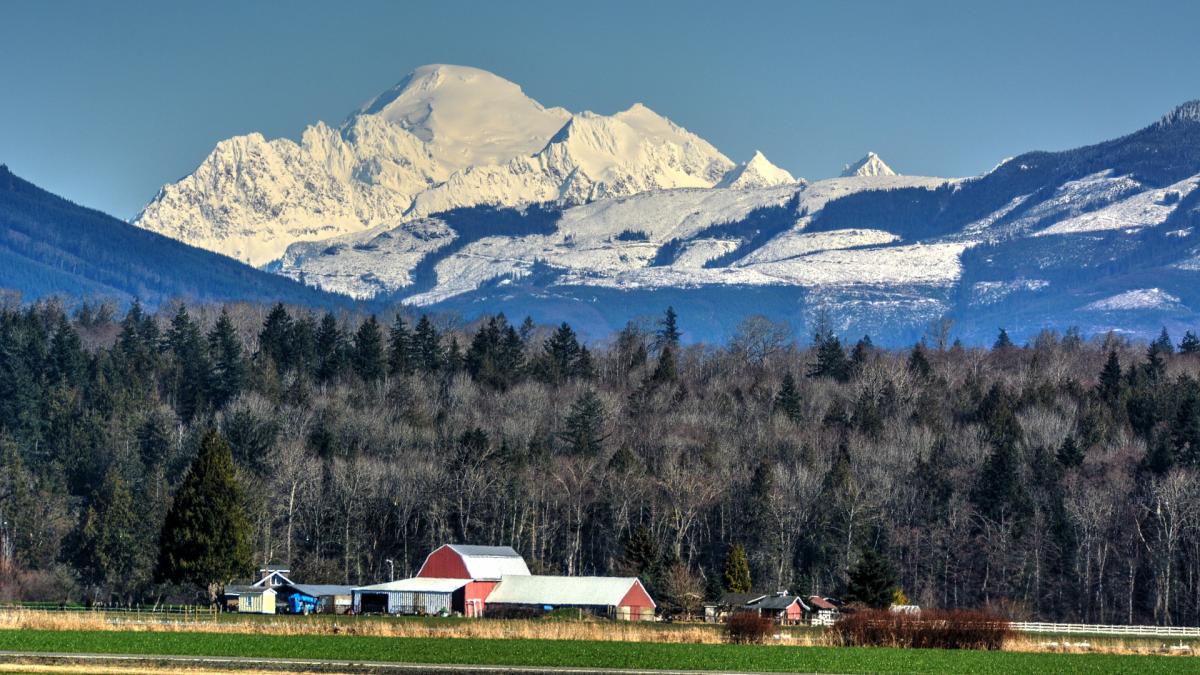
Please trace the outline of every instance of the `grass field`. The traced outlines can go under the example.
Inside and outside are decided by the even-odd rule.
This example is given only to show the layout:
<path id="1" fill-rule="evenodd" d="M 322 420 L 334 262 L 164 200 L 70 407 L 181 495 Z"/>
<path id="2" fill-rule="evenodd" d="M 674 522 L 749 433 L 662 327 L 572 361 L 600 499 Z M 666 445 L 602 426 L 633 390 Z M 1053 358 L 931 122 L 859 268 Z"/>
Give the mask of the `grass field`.
<path id="1" fill-rule="evenodd" d="M 421 638 L 388 638 L 363 636 L 273 635 L 176 632 L 0 630 L 0 650 L 120 654 L 161 654 L 199 656 L 247 656 L 453 664 L 480 664 L 612 668 L 664 668 L 710 670 L 833 672 L 842 673 L 934 673 L 957 672 L 986 673 L 1200 673 L 1200 658 L 1129 655 L 958 651 L 864 648 L 760 646 L 700 644 L 628 643 L 608 641 L 516 640 Z"/>

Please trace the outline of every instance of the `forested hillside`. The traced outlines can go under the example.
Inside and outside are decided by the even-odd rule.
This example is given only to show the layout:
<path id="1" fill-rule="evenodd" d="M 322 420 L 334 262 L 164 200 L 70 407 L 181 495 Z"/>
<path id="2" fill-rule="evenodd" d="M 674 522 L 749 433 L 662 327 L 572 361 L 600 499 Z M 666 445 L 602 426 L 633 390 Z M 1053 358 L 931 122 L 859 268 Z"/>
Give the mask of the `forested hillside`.
<path id="1" fill-rule="evenodd" d="M 1192 334 L 1132 345 L 1119 337 L 1044 333 L 1027 346 L 1013 345 L 1002 332 L 992 350 L 952 345 L 953 326 L 933 326 L 925 343 L 899 352 L 875 349 L 866 338 L 844 342 L 824 328 L 810 342 L 761 317 L 748 319 L 728 346 L 678 344 L 687 315 L 632 325 L 602 343 L 581 345 L 570 326 L 513 325 L 501 316 L 463 325 L 444 317 L 319 315 L 280 306 L 171 306 L 154 315 L 136 305 L 123 317 L 91 304 L 69 317 L 52 302 L 0 311 L 0 582 L 6 598 L 140 600 L 202 591 L 160 584 L 159 539 L 168 508 L 209 430 L 216 429 L 232 448 L 255 563 L 286 563 L 304 582 L 372 582 L 414 571 L 430 548 L 446 542 L 514 545 L 537 572 L 638 574 L 667 606 L 694 591 L 720 592 L 729 551 L 745 547 L 755 588 L 841 595 L 849 568 L 876 552 L 894 567 L 906 596 L 925 607 L 993 607 L 1017 617 L 1106 622 L 1200 622 L 1200 341 Z"/>

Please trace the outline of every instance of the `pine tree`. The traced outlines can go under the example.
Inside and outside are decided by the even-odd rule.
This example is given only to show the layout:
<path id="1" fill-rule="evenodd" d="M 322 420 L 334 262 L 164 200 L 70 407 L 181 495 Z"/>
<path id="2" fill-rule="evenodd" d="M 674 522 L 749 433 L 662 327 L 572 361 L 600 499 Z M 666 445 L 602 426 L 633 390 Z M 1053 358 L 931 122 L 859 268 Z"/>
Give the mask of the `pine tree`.
<path id="1" fill-rule="evenodd" d="M 780 390 L 775 398 L 775 410 L 781 412 L 792 422 L 799 423 L 803 418 L 802 400 L 793 375 L 791 371 L 787 371 L 783 378 Z"/>
<path id="2" fill-rule="evenodd" d="M 808 376 L 814 378 L 831 378 L 841 382 L 848 379 L 851 373 L 850 366 L 839 338 L 829 332 L 818 332 L 814 337 L 817 361 L 809 366 Z"/>
<path id="3" fill-rule="evenodd" d="M 252 551 L 250 526 L 243 508 L 242 496 L 229 446 L 217 432 L 209 430 L 202 439 L 199 452 L 181 483 L 165 521 L 160 540 L 160 553 L 155 576 L 158 581 L 195 584 L 207 588 L 210 603 L 215 604 L 219 588 L 233 579 L 252 571 L 251 557 Z"/>
<path id="4" fill-rule="evenodd" d="M 748 559 L 744 547 L 739 543 L 734 543 L 728 548 L 723 573 L 723 587 L 725 591 L 732 593 L 750 593 L 752 588 Z"/>
<path id="5" fill-rule="evenodd" d="M 848 602 L 860 602 L 871 608 L 882 609 L 890 606 L 897 586 L 897 574 L 889 561 L 872 548 L 868 548 L 863 551 L 858 564 L 850 571 L 844 599 Z"/>
<path id="6" fill-rule="evenodd" d="M 461 348 L 459 344 L 457 336 L 451 336 L 449 344 L 446 350 L 445 361 L 445 371 L 452 374 L 461 371 L 464 365 L 464 356 Z"/>
<path id="7" fill-rule="evenodd" d="M 71 386 L 75 386 L 81 383 L 87 363 L 87 357 L 82 348 L 79 336 L 64 314 L 60 314 L 58 320 L 50 346 L 48 378 L 51 383 L 63 383 Z"/>
<path id="8" fill-rule="evenodd" d="M 176 400 L 176 406 L 181 418 L 188 422 L 206 406 L 206 393 L 209 387 L 209 368 L 207 354 L 207 347 L 201 335 L 200 329 L 191 319 L 184 304 L 180 304 L 166 336 L 166 345 L 173 358 L 173 368 L 171 388 Z"/>
<path id="9" fill-rule="evenodd" d="M 581 353 L 581 348 L 575 333 L 568 323 L 564 322 L 545 342 L 543 347 L 544 351 L 539 368 L 541 378 L 548 383 L 556 386 L 578 374 L 578 363 Z"/>
<path id="10" fill-rule="evenodd" d="M 208 348 L 213 363 L 209 378 L 209 389 L 214 406 L 218 409 L 222 408 L 240 393 L 246 376 L 246 365 L 242 355 L 242 344 L 227 312 L 223 310 L 208 337 Z"/>
<path id="11" fill-rule="evenodd" d="M 606 436 L 603 429 L 606 415 L 603 404 L 595 392 L 589 389 L 574 402 L 564 422 L 564 430 L 560 436 L 567 444 L 570 452 L 579 455 L 597 455 L 601 453 Z"/>
<path id="12" fill-rule="evenodd" d="M 992 452 L 984 463 L 971 497 L 972 501 L 979 513 L 997 523 L 1023 521 L 1029 510 L 1029 499 L 1021 478 L 1016 450 L 1013 444 L 1009 442 L 995 443 Z"/>
<path id="13" fill-rule="evenodd" d="M 653 587 L 656 581 L 657 569 L 660 559 L 659 548 L 650 531 L 645 525 L 639 524 L 630 534 L 624 545 L 622 555 L 616 562 L 615 566 L 618 572 L 623 575 L 639 577 L 647 587 Z"/>
<path id="14" fill-rule="evenodd" d="M 1073 436 L 1068 435 L 1064 440 L 1056 453 L 1056 458 L 1059 464 L 1067 468 L 1078 466 L 1082 464 L 1084 457 L 1083 451 L 1078 446 Z"/>
<path id="15" fill-rule="evenodd" d="M 928 379 L 932 373 L 932 367 L 926 357 L 924 343 L 918 342 L 914 347 L 909 357 L 907 367 L 909 372 L 913 374 L 920 379 Z"/>
<path id="16" fill-rule="evenodd" d="M 1001 351 L 1013 348 L 1014 346 L 1005 329 L 1000 327 L 998 336 L 992 348 L 993 351 Z"/>
<path id="17" fill-rule="evenodd" d="M 168 421 L 158 414 L 151 412 L 138 428 L 137 434 L 138 450 L 140 458 L 147 469 L 160 466 L 166 461 L 170 454 L 172 440 Z"/>
<path id="18" fill-rule="evenodd" d="M 318 382 L 327 383 L 333 381 L 341 375 L 347 361 L 348 349 L 345 335 L 339 326 L 336 318 L 331 312 L 327 312 L 323 317 L 316 335 L 316 366 L 315 375 Z"/>
<path id="19" fill-rule="evenodd" d="M 1099 378 L 1098 392 L 1101 399 L 1111 404 L 1116 404 L 1120 398 L 1122 385 L 1121 380 L 1122 371 L 1119 360 L 1115 350 L 1110 350 L 1106 361 Z"/>
<path id="20" fill-rule="evenodd" d="M 422 315 L 415 328 L 413 339 L 413 352 L 416 367 L 425 372 L 436 372 L 443 367 L 444 353 L 440 335 L 427 315 Z"/>
<path id="21" fill-rule="evenodd" d="M 849 370 L 853 373 L 859 373 L 875 351 L 870 335 L 865 335 L 857 341 L 851 353 L 850 359 Z"/>
<path id="22" fill-rule="evenodd" d="M 660 350 L 666 347 L 678 348 L 682 336 L 677 325 L 677 315 L 673 307 L 669 306 L 664 313 L 663 318 L 658 322 L 659 328 L 656 336 L 655 345 L 656 349 Z"/>
<path id="23" fill-rule="evenodd" d="M 664 346 L 660 353 L 656 367 L 650 378 L 651 385 L 658 385 L 673 382 L 677 377 L 677 367 L 674 353 L 670 346 Z"/>
<path id="24" fill-rule="evenodd" d="M 282 303 L 277 303 L 271 310 L 264 322 L 263 328 L 259 335 L 259 346 L 260 354 L 270 358 L 280 373 L 295 364 L 290 363 L 288 358 L 292 337 L 293 320 Z"/>
<path id="25" fill-rule="evenodd" d="M 388 348 L 388 371 L 391 376 L 409 374 L 413 371 L 412 338 L 401 314 L 397 314 L 389 335 Z"/>
<path id="26" fill-rule="evenodd" d="M 134 590 L 137 586 L 149 580 L 149 564 L 144 555 L 146 545 L 138 536 L 142 529 L 143 514 L 135 507 L 133 495 L 115 467 L 110 467 L 83 514 L 76 539 L 76 567 L 82 574 L 83 580 L 87 585 L 104 589 L 110 593 Z"/>
<path id="27" fill-rule="evenodd" d="M 1179 402 L 1175 418 L 1172 423 L 1171 434 L 1174 447 L 1174 457 L 1182 464 L 1186 466 L 1195 466 L 1200 465 L 1200 393 L 1194 380 L 1185 380 L 1185 392 Z"/>
<path id="28" fill-rule="evenodd" d="M 1174 347 L 1165 325 L 1161 330 L 1159 337 L 1151 343 L 1150 348 L 1162 355 L 1169 355 L 1174 353 Z"/>
<path id="29" fill-rule="evenodd" d="M 375 382 L 383 378 L 387 368 L 387 362 L 385 357 L 382 332 L 375 316 L 371 315 L 367 320 L 363 321 L 355 335 L 353 346 L 353 367 L 358 376 L 368 383 Z"/>
<path id="30" fill-rule="evenodd" d="M 1190 330 L 1186 332 L 1179 345 L 1179 353 L 1184 354 L 1193 354 L 1200 353 L 1200 340 L 1194 332 Z"/>

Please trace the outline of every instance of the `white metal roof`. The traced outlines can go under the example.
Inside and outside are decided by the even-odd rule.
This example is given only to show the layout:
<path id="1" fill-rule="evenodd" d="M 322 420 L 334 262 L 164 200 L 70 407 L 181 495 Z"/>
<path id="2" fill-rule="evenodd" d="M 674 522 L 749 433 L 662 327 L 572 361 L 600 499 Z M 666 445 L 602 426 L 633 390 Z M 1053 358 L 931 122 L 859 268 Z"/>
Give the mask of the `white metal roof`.
<path id="1" fill-rule="evenodd" d="M 398 592 L 451 593 L 466 585 L 471 580 L 465 579 L 452 579 L 425 577 L 415 577 L 407 579 L 393 581 L 373 585 L 353 588 L 354 591 L 378 592 Z"/>
<path id="2" fill-rule="evenodd" d="M 640 585 L 639 579 L 632 577 L 576 577 L 558 576 L 506 575 L 487 598 L 488 604 L 565 605 L 596 606 L 617 606 L 634 585 Z"/>
<path id="3" fill-rule="evenodd" d="M 521 575 L 528 576 L 530 572 L 523 558 L 511 546 L 488 546 L 449 544 L 448 547 L 460 556 L 466 566 L 468 575 L 473 579 L 498 580 L 507 575 Z"/>

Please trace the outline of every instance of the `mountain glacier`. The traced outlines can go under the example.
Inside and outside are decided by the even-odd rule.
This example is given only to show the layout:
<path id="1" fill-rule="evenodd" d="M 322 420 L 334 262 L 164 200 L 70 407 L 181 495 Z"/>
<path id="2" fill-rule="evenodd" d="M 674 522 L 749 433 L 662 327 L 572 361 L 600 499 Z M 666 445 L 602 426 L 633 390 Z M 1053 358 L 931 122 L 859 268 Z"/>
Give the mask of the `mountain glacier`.
<path id="1" fill-rule="evenodd" d="M 319 122 L 305 130 L 299 143 L 286 139 L 267 140 L 257 132 L 222 141 L 191 175 L 164 187 L 133 221 L 138 226 L 260 266 L 276 259 L 294 242 L 322 240 L 476 203 L 512 205 L 549 201 L 576 203 L 657 189 L 714 186 L 735 164 L 704 140 L 639 104 L 610 116 L 546 108 L 526 96 L 518 86 L 483 70 L 461 66 L 435 65 L 420 67 L 393 88 L 364 105 L 336 128 Z"/>
<path id="2" fill-rule="evenodd" d="M 311 286 L 376 303 L 395 303 L 474 314 L 499 311 L 553 321 L 572 316 L 583 331 L 598 335 L 672 303 L 696 320 L 695 339 L 724 339 L 747 313 L 763 313 L 802 329 L 819 313 L 847 332 L 871 332 L 883 344 L 913 339 L 933 320 L 953 318 L 966 338 L 984 339 L 1002 325 L 1016 337 L 1046 327 L 1142 332 L 1199 319 L 1200 248 L 1200 103 L 1187 103 L 1129 136 L 1073 150 L 1017 154 L 976 178 L 899 176 L 873 151 L 846 169 L 841 177 L 808 182 L 774 165 L 760 152 L 736 165 L 704 140 L 639 104 L 609 116 L 542 107 L 509 81 L 473 68 L 426 65 L 362 107 L 336 127 L 316 123 L 296 142 L 253 134 L 221 142 L 193 174 L 163 189 L 136 220 L 138 225 L 260 265 Z"/>

